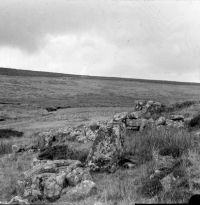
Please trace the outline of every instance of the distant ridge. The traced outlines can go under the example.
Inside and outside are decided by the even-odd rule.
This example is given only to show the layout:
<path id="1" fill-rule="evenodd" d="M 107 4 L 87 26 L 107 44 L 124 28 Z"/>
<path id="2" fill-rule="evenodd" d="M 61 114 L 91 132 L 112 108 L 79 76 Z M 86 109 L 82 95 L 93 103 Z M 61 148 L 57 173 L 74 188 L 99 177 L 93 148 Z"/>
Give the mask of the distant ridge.
<path id="1" fill-rule="evenodd" d="M 41 71 L 26 70 L 20 69 L 16 69 L 10 68 L 0 67 L 0 75 L 14 76 L 18 76 L 37 77 L 68 77 L 79 78 L 92 79 L 107 80 L 126 81 L 134 81 L 152 83 L 166 84 L 185 85 L 199 85 L 200 87 L 200 83 L 192 82 L 183 82 L 175 81 L 159 80 L 141 79 L 129 78 L 113 77 L 95 76 L 84 75 L 68 74 L 51 72 Z"/>

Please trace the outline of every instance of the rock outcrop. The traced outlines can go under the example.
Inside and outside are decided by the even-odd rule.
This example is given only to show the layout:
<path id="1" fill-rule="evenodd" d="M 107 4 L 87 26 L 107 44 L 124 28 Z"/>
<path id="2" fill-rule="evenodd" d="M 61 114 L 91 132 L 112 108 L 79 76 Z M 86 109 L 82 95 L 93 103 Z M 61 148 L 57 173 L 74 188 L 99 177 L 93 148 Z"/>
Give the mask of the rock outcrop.
<path id="1" fill-rule="evenodd" d="M 183 115 L 170 115 L 168 119 L 162 115 L 165 110 L 166 106 L 160 103 L 161 102 L 147 101 L 138 101 L 135 107 L 133 112 L 126 112 L 118 113 L 114 115 L 113 120 L 115 122 L 120 122 L 124 123 L 125 127 L 130 130 L 136 131 L 140 131 L 144 130 L 145 127 L 151 126 L 155 126 L 159 128 L 164 126 L 182 128 L 185 126 L 184 120 L 185 120 Z"/>

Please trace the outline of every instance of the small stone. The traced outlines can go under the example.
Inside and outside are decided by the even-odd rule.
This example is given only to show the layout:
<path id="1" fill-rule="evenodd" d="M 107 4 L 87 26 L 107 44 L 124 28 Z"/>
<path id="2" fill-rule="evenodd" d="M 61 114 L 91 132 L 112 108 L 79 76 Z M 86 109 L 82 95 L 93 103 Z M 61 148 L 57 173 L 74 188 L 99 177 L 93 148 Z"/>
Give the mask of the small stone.
<path id="1" fill-rule="evenodd" d="M 123 113 L 118 113 L 114 115 L 113 120 L 118 122 L 121 121 L 125 120 L 127 118 L 128 112 L 121 112 Z"/>
<path id="2" fill-rule="evenodd" d="M 159 117 L 158 121 L 157 119 L 155 123 L 157 126 L 161 125 L 165 125 L 166 121 L 165 117 Z"/>

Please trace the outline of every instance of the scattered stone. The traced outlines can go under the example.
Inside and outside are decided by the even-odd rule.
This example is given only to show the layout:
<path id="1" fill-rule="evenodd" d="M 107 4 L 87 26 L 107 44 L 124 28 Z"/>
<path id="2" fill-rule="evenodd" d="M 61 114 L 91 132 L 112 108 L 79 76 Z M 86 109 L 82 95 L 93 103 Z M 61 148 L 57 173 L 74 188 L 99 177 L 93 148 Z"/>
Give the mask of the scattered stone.
<path id="1" fill-rule="evenodd" d="M 88 169 L 84 169 L 81 162 L 76 160 L 56 160 L 52 161 L 46 160 L 34 160 L 33 164 L 34 164 L 33 168 L 29 170 L 24 173 L 24 181 L 19 181 L 20 187 L 24 187 L 24 191 L 23 196 L 30 201 L 45 200 L 54 201 L 61 197 L 62 190 L 66 187 L 75 186 L 85 180 L 90 180 L 92 179 Z"/>

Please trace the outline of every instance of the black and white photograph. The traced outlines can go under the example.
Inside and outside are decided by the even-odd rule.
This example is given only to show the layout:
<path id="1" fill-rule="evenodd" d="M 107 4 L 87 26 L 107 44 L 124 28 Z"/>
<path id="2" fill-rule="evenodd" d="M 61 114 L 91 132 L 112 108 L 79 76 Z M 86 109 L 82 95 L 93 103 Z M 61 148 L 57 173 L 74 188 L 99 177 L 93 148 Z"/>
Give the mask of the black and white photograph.
<path id="1" fill-rule="evenodd" d="M 185 204 L 200 203 L 200 0 L 0 0 L 0 204 L 37 205 L 123 205 L 146 204 Z"/>

